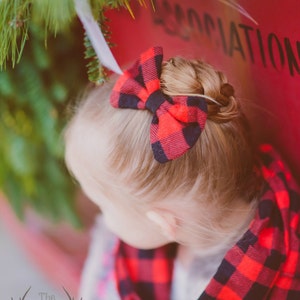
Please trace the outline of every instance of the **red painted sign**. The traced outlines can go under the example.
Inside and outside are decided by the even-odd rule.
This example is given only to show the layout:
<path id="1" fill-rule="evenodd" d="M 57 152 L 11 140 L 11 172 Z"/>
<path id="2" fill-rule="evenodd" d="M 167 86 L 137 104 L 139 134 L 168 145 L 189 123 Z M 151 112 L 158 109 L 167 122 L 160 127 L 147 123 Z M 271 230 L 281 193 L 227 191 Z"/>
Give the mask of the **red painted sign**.
<path id="1" fill-rule="evenodd" d="M 108 12 L 112 34 L 112 41 L 118 45 L 112 49 L 120 64 L 125 64 L 137 58 L 140 52 L 155 44 L 164 47 L 165 58 L 175 55 L 200 58 L 224 72 L 236 90 L 236 95 L 242 99 L 245 104 L 244 108 L 253 124 L 254 131 L 258 140 L 274 144 L 283 155 L 296 175 L 300 176 L 300 128 L 299 124 L 300 106 L 300 28 L 299 14 L 300 4 L 299 0 L 280 1 L 260 0 L 194 0 L 153 0 L 155 11 L 149 2 L 146 7 L 141 7 L 137 4 L 133 8 L 134 20 L 127 10 Z"/>

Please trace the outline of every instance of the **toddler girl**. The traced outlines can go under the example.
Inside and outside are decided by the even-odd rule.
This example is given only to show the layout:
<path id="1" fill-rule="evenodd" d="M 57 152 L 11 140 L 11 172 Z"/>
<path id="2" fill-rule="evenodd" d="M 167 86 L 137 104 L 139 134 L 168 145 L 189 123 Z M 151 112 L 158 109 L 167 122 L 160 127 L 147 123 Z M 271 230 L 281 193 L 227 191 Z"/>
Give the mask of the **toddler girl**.
<path id="1" fill-rule="evenodd" d="M 145 300 L 234 299 L 300 299 L 300 232 L 299 228 L 300 198 L 291 175 L 270 145 L 262 145 L 258 155 L 252 147 L 250 130 L 240 104 L 234 95 L 234 90 L 223 74 L 204 62 L 176 57 L 164 62 L 161 47 L 154 47 L 143 53 L 135 64 L 121 76 L 90 92 L 78 109 L 66 131 L 66 164 L 90 199 L 100 206 L 102 214 L 94 231 L 94 239 L 83 275 L 82 296 L 84 300 L 101 299 Z"/>

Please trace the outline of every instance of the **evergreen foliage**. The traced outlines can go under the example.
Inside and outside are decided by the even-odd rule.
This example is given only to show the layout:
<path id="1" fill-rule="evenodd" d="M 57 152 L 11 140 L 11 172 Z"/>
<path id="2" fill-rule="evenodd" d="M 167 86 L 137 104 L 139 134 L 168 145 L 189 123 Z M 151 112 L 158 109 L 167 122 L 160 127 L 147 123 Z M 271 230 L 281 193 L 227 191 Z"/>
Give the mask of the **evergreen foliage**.
<path id="1" fill-rule="evenodd" d="M 77 95 L 89 81 L 100 84 L 105 80 L 106 76 L 105 70 L 100 64 L 88 38 L 83 32 L 82 27 L 77 18 L 73 0 L 0 0 L 0 135 L 1 139 L 0 148 L 0 191 L 6 195 L 18 216 L 22 218 L 25 206 L 33 207 L 39 212 L 55 220 L 68 220 L 74 225 L 79 225 L 79 219 L 74 207 L 74 199 L 75 187 L 65 167 L 63 159 L 63 143 L 61 135 L 66 122 L 66 109 L 69 104 L 75 101 Z M 113 9 L 121 7 L 126 7 L 132 15 L 128 0 L 90 0 L 93 15 L 98 21 L 104 35 L 108 41 L 110 32 L 104 14 L 105 9 Z M 141 5 L 145 5 L 144 0 L 137 0 Z"/>
<path id="2" fill-rule="evenodd" d="M 7 0 L 0 2 L 0 65 L 1 67 L 6 66 L 6 60 L 10 57 L 13 67 L 17 61 L 18 62 L 20 58 L 26 41 L 28 36 L 28 21 L 30 18 L 30 5 L 29 1 L 17 0 L 11 1 Z"/>
<path id="3" fill-rule="evenodd" d="M 20 60 L 25 43 L 28 38 L 28 30 L 29 24 L 33 23 L 39 26 L 40 30 L 44 32 L 45 42 L 48 35 L 48 30 L 52 34 L 68 30 L 76 16 L 74 0 L 0 0 L 0 67 L 1 69 L 6 67 L 6 63 L 9 59 L 13 66 Z M 105 9 L 112 9 L 122 7 L 126 7 L 132 14 L 129 3 L 129 0 L 89 0 L 95 18 L 98 19 L 102 16 Z M 137 0 L 141 5 L 145 5 L 143 0 Z"/>
<path id="4" fill-rule="evenodd" d="M 43 214 L 48 216 L 55 220 L 66 219 L 78 226 L 78 219 L 73 207 L 74 191 L 74 186 L 65 168 L 63 160 L 63 144 L 61 136 L 66 119 L 66 105 L 79 91 L 87 82 L 84 62 L 82 58 L 82 42 L 83 34 L 78 26 L 73 28 L 68 35 L 59 34 L 54 38 L 49 39 L 47 50 L 44 44 L 44 34 L 39 27 L 32 24 L 27 28 L 32 41 L 25 46 L 21 62 L 15 68 L 0 72 L 0 134 L 1 138 L 0 151 L 0 188 L 6 195 L 18 216 L 22 217 L 24 207 L 30 205 Z"/>
<path id="5" fill-rule="evenodd" d="M 65 168 L 63 160 L 63 143 L 61 135 L 66 122 L 66 107 L 75 100 L 77 95 L 88 82 L 83 52 L 88 60 L 88 78 L 95 83 L 102 83 L 105 78 L 105 71 L 99 64 L 94 51 L 88 39 L 84 35 L 81 25 L 77 20 L 73 0 L 0 0 L 0 135 L 1 139 L 0 148 L 0 189 L 7 197 L 18 216 L 22 217 L 25 206 L 31 206 L 42 214 L 50 217 L 55 220 L 66 219 L 76 226 L 80 223 L 74 208 L 74 198 L 75 186 Z M 116 8 L 122 6 L 129 8 L 129 0 L 106 1 L 102 0 L 90 0 L 91 7 L 94 15 L 101 25 L 104 35 L 109 39 L 109 31 L 105 24 L 105 20 L 103 12 L 105 8 Z"/>

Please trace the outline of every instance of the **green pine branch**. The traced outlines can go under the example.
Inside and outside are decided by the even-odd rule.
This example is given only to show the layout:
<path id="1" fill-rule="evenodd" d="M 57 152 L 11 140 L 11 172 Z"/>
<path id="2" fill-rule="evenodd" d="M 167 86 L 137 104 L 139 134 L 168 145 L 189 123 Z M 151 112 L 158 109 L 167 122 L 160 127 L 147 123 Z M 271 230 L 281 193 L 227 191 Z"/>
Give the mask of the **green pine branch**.
<path id="1" fill-rule="evenodd" d="M 60 32 L 69 30 L 76 15 L 74 4 L 74 0 L 1 0 L 0 5 L 0 69 L 5 69 L 8 61 L 13 67 L 19 62 L 26 42 L 30 37 L 28 33 L 29 25 L 33 23 L 43 28 L 45 43 L 47 43 L 48 32 L 55 35 Z M 105 9 L 113 9 L 121 7 L 126 7 L 133 16 L 130 6 L 130 0 L 89 0 L 95 19 L 99 20 L 99 17 Z M 143 0 L 138 0 L 141 5 L 145 4 Z"/>
<path id="2" fill-rule="evenodd" d="M 79 219 L 74 207 L 74 200 L 75 187 L 71 178 L 64 165 L 63 154 L 63 144 L 61 133 L 66 123 L 66 107 L 69 100 L 75 97 L 88 82 L 84 70 L 84 62 L 81 56 L 83 32 L 81 30 L 81 26 L 73 27 L 69 34 L 58 34 L 56 38 L 50 38 L 47 50 L 44 46 L 44 39 L 43 28 L 30 25 L 27 32 L 32 36 L 32 43 L 26 44 L 22 59 L 15 68 L 0 72 L 0 134 L 1 138 L 0 149 L 0 189 L 6 196 L 18 216 L 22 218 L 25 207 L 30 206 L 43 215 L 55 220 L 67 220 L 78 227 Z"/>
<path id="3" fill-rule="evenodd" d="M 88 79 L 97 85 L 101 84 L 106 81 L 107 75 L 105 69 L 101 64 L 88 37 L 86 33 L 85 32 L 84 41 L 85 50 L 85 54 L 84 58 L 88 60 L 88 63 L 86 64 L 87 68 Z"/>
<path id="4" fill-rule="evenodd" d="M 25 208 L 29 205 L 44 215 L 56 220 L 68 220 L 75 225 L 79 225 L 79 219 L 74 207 L 74 193 L 76 189 L 70 176 L 65 167 L 63 159 L 63 144 L 61 133 L 66 123 L 66 110 L 70 102 L 74 102 L 78 94 L 88 82 L 82 53 L 85 51 L 85 57 L 88 61 L 88 73 L 89 79 L 97 84 L 102 83 L 106 76 L 106 72 L 100 64 L 89 40 L 84 36 L 81 24 L 71 21 L 75 18 L 75 13 L 73 0 L 0 0 L 0 134 L 1 138 L 0 149 L 0 189 L 7 197 L 18 216 L 22 217 Z M 99 23 L 106 40 L 110 43 L 110 32 L 104 14 L 106 8 L 113 9 L 121 6 L 126 7 L 130 10 L 129 0 L 90 0 L 93 13 L 95 18 Z M 15 68 L 7 68 L 8 63 Z M 83 38 L 85 50 L 82 44 Z"/>
<path id="5" fill-rule="evenodd" d="M 30 17 L 30 0 L 15 0 L 11 1 L 0 1 L 0 38 L 1 42 L 0 47 L 0 64 L 1 68 L 6 66 L 6 61 L 11 60 L 13 66 L 20 60 L 24 47 L 25 43 L 28 38 L 28 24 Z"/>

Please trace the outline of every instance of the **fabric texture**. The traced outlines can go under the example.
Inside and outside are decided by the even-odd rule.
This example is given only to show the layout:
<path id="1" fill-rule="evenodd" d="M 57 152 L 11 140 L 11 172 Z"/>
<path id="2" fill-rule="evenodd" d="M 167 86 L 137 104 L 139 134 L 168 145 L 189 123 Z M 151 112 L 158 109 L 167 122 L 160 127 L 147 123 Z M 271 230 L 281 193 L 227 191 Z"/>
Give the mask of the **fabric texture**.
<path id="1" fill-rule="evenodd" d="M 161 164 L 179 157 L 194 145 L 204 128 L 207 116 L 207 105 L 205 99 L 200 96 L 177 96 L 171 97 L 162 93 L 160 89 L 160 78 L 162 70 L 163 52 L 161 47 L 153 47 L 141 55 L 138 61 L 129 69 L 125 71 L 123 75 L 119 77 L 112 91 L 110 101 L 113 107 L 119 108 L 142 109 L 146 109 L 153 113 L 153 117 L 150 129 L 150 140 L 155 159 Z"/>
<path id="2" fill-rule="evenodd" d="M 299 222 L 300 212 L 300 200 L 299 189 L 296 185 L 290 173 L 278 155 L 270 145 L 264 145 L 260 148 L 263 162 L 262 171 L 265 181 L 265 187 L 255 217 L 246 232 L 233 248 L 228 251 L 218 269 L 205 290 L 197 299 L 202 300 L 221 299 L 228 300 L 261 300 L 265 299 L 276 300 L 293 300 L 300 299 L 300 226 Z M 135 249 L 124 243 L 120 242 L 116 255 L 115 276 L 121 299 L 126 300 L 163 300 L 170 299 L 170 290 L 174 260 L 176 256 L 176 245 L 172 244 L 153 250 L 143 250 Z"/>
<path id="3" fill-rule="evenodd" d="M 165 300 L 170 298 L 172 278 L 173 268 L 173 264 L 176 254 L 176 245 L 171 244 L 152 250 L 144 250 L 136 249 L 122 242 L 120 242 L 116 257 L 116 270 L 117 286 L 122 300 L 154 300 Z"/>

